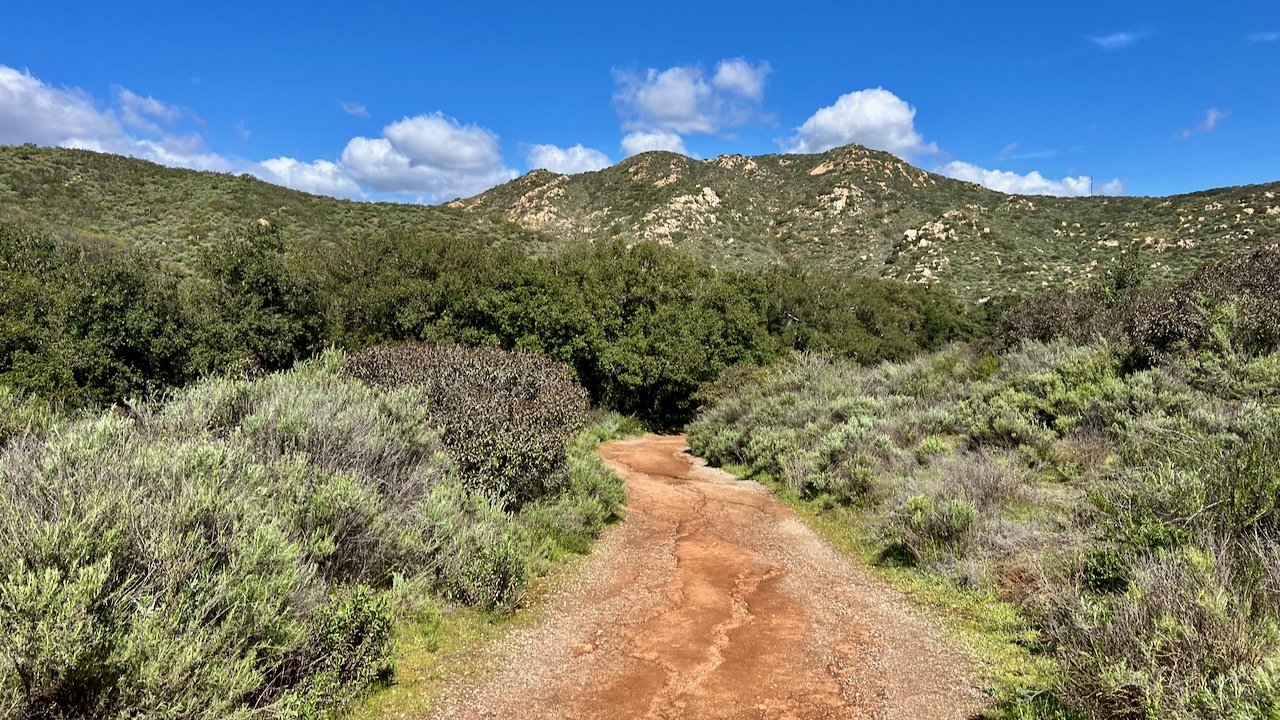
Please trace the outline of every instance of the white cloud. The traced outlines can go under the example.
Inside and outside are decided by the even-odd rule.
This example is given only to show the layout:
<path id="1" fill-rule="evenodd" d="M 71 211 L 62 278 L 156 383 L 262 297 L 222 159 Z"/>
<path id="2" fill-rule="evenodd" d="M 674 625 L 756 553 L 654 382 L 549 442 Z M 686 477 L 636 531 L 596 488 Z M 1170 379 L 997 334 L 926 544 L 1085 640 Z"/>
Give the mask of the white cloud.
<path id="1" fill-rule="evenodd" d="M 935 143 L 926 143 L 914 126 L 915 109 L 891 92 L 881 88 L 861 90 L 843 95 L 832 105 L 820 109 L 798 128 L 795 135 L 780 143 L 786 152 L 801 153 L 815 153 L 855 142 L 870 148 L 886 151 L 902 157 L 939 152 Z"/>
<path id="2" fill-rule="evenodd" d="M 1024 160 L 1047 159 L 1056 157 L 1060 154 L 1058 150 L 1051 149 L 1042 150 L 1019 152 L 1008 156 L 1004 159 L 1015 160 Z"/>
<path id="3" fill-rule="evenodd" d="M 572 174 L 598 170 L 611 165 L 610 159 L 600 151 L 578 144 L 568 148 L 563 148 L 550 144 L 538 144 L 527 147 L 526 158 L 529 169 L 543 168 L 557 173 Z"/>
<path id="4" fill-rule="evenodd" d="M 318 160 L 309 163 L 286 157 L 276 158 L 261 164 L 282 184 L 307 191 L 349 197 L 362 196 L 369 192 L 412 197 L 418 201 L 439 202 L 473 195 L 514 178 L 518 174 L 504 164 L 496 135 L 483 127 L 463 124 L 438 112 L 406 118 L 386 126 L 379 138 L 355 137 L 349 141 L 337 162 Z"/>
<path id="5" fill-rule="evenodd" d="M 1216 108 L 1210 108 L 1207 112 L 1205 118 L 1197 128 L 1200 133 L 1209 133 L 1215 130 L 1218 124 L 1229 117 L 1229 114 Z"/>
<path id="6" fill-rule="evenodd" d="M 1280 32 L 1276 32 L 1259 32 L 1250 34 L 1246 37 L 1250 42 L 1261 43 L 1267 43 L 1280 41 Z"/>
<path id="7" fill-rule="evenodd" d="M 623 125 L 627 129 L 656 127 L 683 133 L 713 133 L 718 127 L 712 100 L 714 91 L 706 82 L 701 68 L 687 66 L 671 68 L 661 72 L 650 68 L 644 77 L 629 73 L 615 73 L 615 79 L 621 87 L 614 96 L 622 111 L 634 116 Z"/>
<path id="8" fill-rule="evenodd" d="M 1043 177 L 1037 170 L 1024 175 L 1008 171 L 990 170 L 960 161 L 953 161 L 935 170 L 942 175 L 979 184 L 991 189 L 1012 194 L 1067 196 L 1084 196 L 1090 193 L 1092 181 L 1086 176 L 1051 179 Z M 1092 187 L 1093 195 L 1123 195 L 1127 189 L 1121 179 L 1113 179 L 1105 183 Z"/>
<path id="9" fill-rule="evenodd" d="M 753 66 L 743 58 L 719 61 L 713 80 L 713 85 L 718 89 L 757 102 L 763 101 L 764 79 L 771 71 L 770 65 L 766 62 Z"/>
<path id="10" fill-rule="evenodd" d="M 686 149 L 682 138 L 677 133 L 659 130 L 660 131 L 637 131 L 624 136 L 621 142 L 621 146 L 628 157 L 644 152 L 658 150 L 673 152 L 692 157 Z"/>
<path id="11" fill-rule="evenodd" d="M 166 104 L 150 96 L 142 97 L 124 88 L 118 87 L 116 91 L 117 102 L 120 109 L 121 118 L 126 125 L 136 130 L 149 131 L 159 131 L 155 121 L 171 127 L 187 117 L 200 121 L 195 113 L 185 108 Z"/>
<path id="12" fill-rule="evenodd" d="M 351 102 L 341 102 L 340 105 L 343 111 L 348 114 L 359 117 L 368 117 L 369 115 L 367 108 L 363 104 Z"/>
<path id="13" fill-rule="evenodd" d="M 469 196 L 514 178 L 516 173 L 504 165 L 496 135 L 486 129 L 473 125 L 466 126 L 439 113 L 403 119 L 385 127 L 381 138 L 354 137 L 342 152 L 340 164 L 345 172 L 360 185 L 379 192 L 417 196 L 439 201 Z"/>
<path id="14" fill-rule="evenodd" d="M 1006 146 L 998 153 L 998 157 L 1002 159 L 1008 158 L 1011 155 L 1019 148 L 1019 142 L 1013 142 Z"/>
<path id="15" fill-rule="evenodd" d="M 222 172 L 231 172 L 238 166 L 235 162 L 209 150 L 201 136 L 193 134 L 186 135 L 166 135 L 158 139 L 136 138 L 125 138 L 114 144 L 104 147 L 104 151 L 146 159 L 160 164 L 197 170 L 204 170 Z M 69 141 L 66 146 L 74 146 Z"/>
<path id="16" fill-rule="evenodd" d="M 618 88 L 614 95 L 615 106 L 624 120 L 622 129 L 630 131 L 651 131 L 660 130 L 684 134 L 693 133 L 706 134 L 718 132 L 721 128 L 739 126 L 747 123 L 757 114 L 763 98 L 765 77 L 771 70 L 767 63 L 752 65 L 741 58 L 719 61 L 714 75 L 709 82 L 701 66 L 677 66 L 660 71 L 650 68 L 642 74 L 615 70 L 614 75 Z"/>
<path id="17" fill-rule="evenodd" d="M 171 132 L 177 124 L 186 120 L 200 121 L 195 114 L 186 109 L 168 105 L 149 97 L 144 98 L 120 87 L 116 91 L 117 107 L 100 110 L 91 95 L 77 89 L 57 88 L 44 83 L 27 72 L 0 65 L 0 144 L 32 143 L 85 149 L 133 156 L 168 165 L 199 169 L 229 171 L 231 163 L 206 148 L 202 137 L 193 133 Z M 162 130 L 152 119 L 162 121 L 171 131 Z"/>
<path id="18" fill-rule="evenodd" d="M 263 161 L 260 165 L 270 174 L 263 179 L 296 189 L 317 194 L 354 198 L 362 195 L 360 188 L 341 166 L 329 161 L 319 160 L 309 163 L 301 162 L 293 158 L 279 157 Z M 255 173 L 262 177 L 264 173 Z"/>
<path id="19" fill-rule="evenodd" d="M 1090 37 L 1089 40 L 1105 50 L 1111 51 L 1125 48 L 1143 39 L 1149 34 L 1144 30 L 1139 30 L 1135 31 L 1127 31 L 1117 32 L 1103 36 Z"/>
<path id="20" fill-rule="evenodd" d="M 101 109 L 93 97 L 83 91 L 49 86 L 27 72 L 0 65 L 0 144 L 34 143 L 129 155 L 172 166 L 226 172 L 250 172 L 266 180 L 302 190 L 344 197 L 366 197 L 370 191 L 436 201 L 474 194 L 515 177 L 516 173 L 503 164 L 497 136 L 482 127 L 462 124 L 439 113 L 406 118 L 385 127 L 381 138 L 353 137 L 336 161 L 321 159 L 309 162 L 283 156 L 260 162 L 225 157 L 209 150 L 202 135 L 180 126 L 204 125 L 193 111 L 117 87 L 112 105 Z M 241 140 L 247 139 L 249 131 L 241 122 L 235 126 Z"/>
<path id="21" fill-rule="evenodd" d="M 148 160 L 159 164 L 196 170 L 231 172 L 235 167 L 231 161 L 205 148 L 203 138 L 193 135 L 171 135 L 156 139 L 140 138 L 128 136 L 108 138 L 85 137 L 67 138 L 54 144 L 60 147 L 89 150 L 97 152 L 119 154 Z"/>
<path id="22" fill-rule="evenodd" d="M 437 113 L 406 118 L 383 128 L 383 136 L 389 140 L 396 150 L 412 160 L 414 164 L 446 170 L 467 171 L 482 171 L 501 164 L 502 159 L 497 136 L 488 130 L 475 125 L 462 125 L 456 120 Z"/>
<path id="23" fill-rule="evenodd" d="M 123 134 L 123 128 L 113 114 L 101 112 L 95 107 L 92 97 L 80 90 L 54 88 L 43 83 L 28 73 L 0 65 L 0 144 L 18 144 L 29 142 L 56 146 L 69 138 L 117 137 Z"/>
<path id="24" fill-rule="evenodd" d="M 1194 134 L 1208 134 L 1213 132 L 1221 122 L 1229 117 L 1229 113 L 1215 108 L 1210 108 L 1206 113 L 1204 120 L 1193 129 L 1188 129 L 1180 131 L 1177 135 L 1181 140 L 1189 140 Z"/>

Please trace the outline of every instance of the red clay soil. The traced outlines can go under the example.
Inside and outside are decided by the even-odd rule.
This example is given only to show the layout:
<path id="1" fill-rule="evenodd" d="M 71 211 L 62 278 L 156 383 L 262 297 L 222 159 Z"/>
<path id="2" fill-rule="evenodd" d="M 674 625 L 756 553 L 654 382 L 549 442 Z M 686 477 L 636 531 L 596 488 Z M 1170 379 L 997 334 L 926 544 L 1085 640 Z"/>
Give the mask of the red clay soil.
<path id="1" fill-rule="evenodd" d="M 580 571 L 548 600 L 545 616 L 537 626 L 518 631 L 489 658 L 496 668 L 477 686 L 459 691 L 436 710 L 437 718 L 722 718 L 819 719 L 833 718 L 925 720 L 975 718 L 984 699 L 932 624 L 912 613 L 905 601 L 834 550 L 758 484 L 737 480 L 689 456 L 682 436 L 649 436 L 603 445 L 601 455 L 625 478 L 628 494 L 625 522 L 609 531 Z"/>

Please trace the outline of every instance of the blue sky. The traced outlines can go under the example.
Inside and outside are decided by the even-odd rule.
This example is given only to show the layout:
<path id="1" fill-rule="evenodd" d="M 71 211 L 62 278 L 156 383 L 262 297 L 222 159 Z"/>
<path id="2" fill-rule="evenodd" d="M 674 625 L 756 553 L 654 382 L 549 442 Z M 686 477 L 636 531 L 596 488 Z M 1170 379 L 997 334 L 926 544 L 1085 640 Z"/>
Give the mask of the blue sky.
<path id="1" fill-rule="evenodd" d="M 77 146 L 131 154 L 175 165 L 253 174 L 302 189 L 348 197 L 436 202 L 469 195 L 542 165 L 561 172 L 593 169 L 647 148 L 674 149 L 701 159 L 727 153 L 811 152 L 854 141 L 896 153 L 918 166 L 1011 191 L 1080 194 L 1092 184 L 1094 192 L 1158 195 L 1280 179 L 1280 3 L 1112 2 L 1069 3 L 524 3 L 21 3 L 4 11 L 0 27 L 0 142 Z"/>

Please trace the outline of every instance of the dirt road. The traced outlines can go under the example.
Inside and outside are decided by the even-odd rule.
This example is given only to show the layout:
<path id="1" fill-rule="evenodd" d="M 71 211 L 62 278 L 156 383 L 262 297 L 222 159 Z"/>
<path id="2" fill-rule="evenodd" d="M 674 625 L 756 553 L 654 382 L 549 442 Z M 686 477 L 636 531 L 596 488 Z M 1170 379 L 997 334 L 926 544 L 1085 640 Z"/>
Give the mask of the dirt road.
<path id="1" fill-rule="evenodd" d="M 981 705 L 981 696 L 930 624 L 914 616 L 900 598 L 840 556 L 758 484 L 739 481 L 688 456 L 682 436 L 650 436 L 604 445 L 602 455 L 627 480 L 627 521 L 609 531 L 573 581 L 558 590 L 540 624 L 518 632 L 490 658 L 497 669 L 480 684 L 445 702 L 435 718 L 783 718 L 794 719 L 863 718 L 917 720 L 970 718 Z"/>

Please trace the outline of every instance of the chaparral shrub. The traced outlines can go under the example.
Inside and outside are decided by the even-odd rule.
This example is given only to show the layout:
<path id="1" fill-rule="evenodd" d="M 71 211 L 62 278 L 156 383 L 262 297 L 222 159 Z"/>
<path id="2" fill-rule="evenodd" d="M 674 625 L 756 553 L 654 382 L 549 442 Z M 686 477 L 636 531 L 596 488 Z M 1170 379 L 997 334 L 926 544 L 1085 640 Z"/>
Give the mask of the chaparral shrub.
<path id="1" fill-rule="evenodd" d="M 367 384 L 342 373 L 347 358 L 332 352 L 287 372 L 246 379 L 210 378 L 159 403 L 139 403 L 97 416 L 48 421 L 9 394 L 1 395 L 7 415 L 25 425 L 0 448 L 0 717 L 320 717 L 388 674 L 393 605 L 384 593 L 399 578 L 445 599 L 485 608 L 511 607 L 528 577 L 563 552 L 580 551 L 619 510 L 621 485 L 604 466 L 591 462 L 592 439 L 571 443 L 585 419 L 585 396 L 558 366 L 524 355 L 443 348 L 439 383 Z M 449 435 L 469 431 L 492 434 L 506 454 L 480 462 L 478 445 Z M 503 402 L 535 411 L 532 422 L 523 425 Z M 481 413 L 472 425 L 455 420 L 467 412 Z M 522 501 L 522 513 L 511 512 L 512 497 Z"/>
<path id="2" fill-rule="evenodd" d="M 517 506 L 559 489 L 564 480 L 567 443 L 584 426 L 589 406 L 587 394 L 572 378 L 568 367 L 532 353 L 502 351 L 494 348 L 465 348 L 448 345 L 415 344 L 371 347 L 352 356 L 343 368 L 346 375 L 379 387 L 416 389 L 425 409 L 443 431 L 442 439 L 462 474 L 486 490 L 506 498 Z"/>

